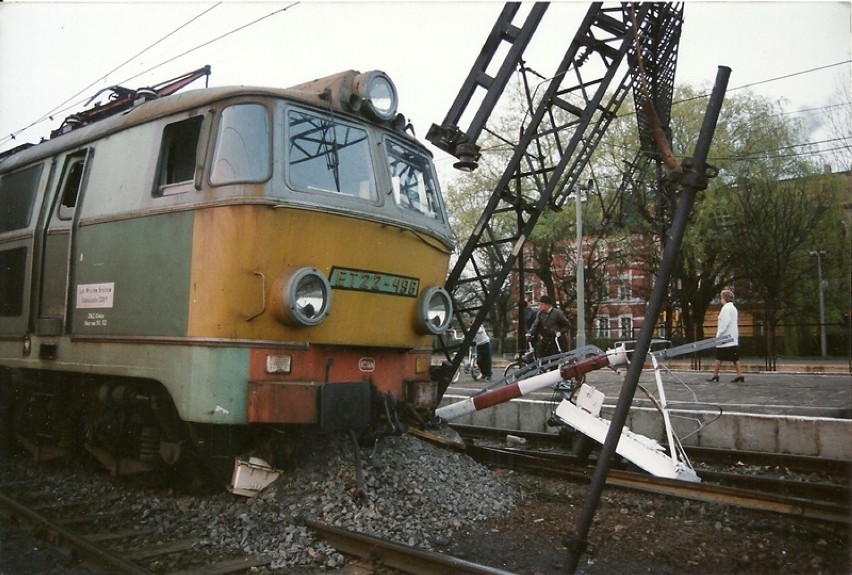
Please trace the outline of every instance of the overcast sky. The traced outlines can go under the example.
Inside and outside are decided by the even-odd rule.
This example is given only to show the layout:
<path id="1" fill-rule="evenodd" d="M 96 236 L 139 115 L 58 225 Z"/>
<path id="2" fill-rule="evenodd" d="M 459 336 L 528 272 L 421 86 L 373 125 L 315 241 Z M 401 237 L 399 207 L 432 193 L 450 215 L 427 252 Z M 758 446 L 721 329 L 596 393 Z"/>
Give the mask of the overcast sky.
<path id="1" fill-rule="evenodd" d="M 410 118 L 421 140 L 431 124 L 441 122 L 503 5 L 495 2 L 196 2 L 48 2 L 7 0 L 0 3 L 0 151 L 47 136 L 68 115 L 103 87 L 120 84 L 133 88 L 156 84 L 207 64 L 212 66 L 210 85 L 267 85 L 284 87 L 347 69 L 387 71 L 400 90 L 400 110 Z M 813 121 L 825 113 L 824 107 L 837 101 L 840 86 L 850 84 L 851 1 L 775 2 L 687 1 L 675 83 L 711 88 L 719 64 L 732 67 L 729 90 L 746 88 L 782 102 L 786 110 Z M 585 2 L 553 2 L 528 50 L 528 63 L 543 73 L 552 72 L 565 52 L 589 5 Z M 53 119 L 22 130 L 53 113 Z"/>

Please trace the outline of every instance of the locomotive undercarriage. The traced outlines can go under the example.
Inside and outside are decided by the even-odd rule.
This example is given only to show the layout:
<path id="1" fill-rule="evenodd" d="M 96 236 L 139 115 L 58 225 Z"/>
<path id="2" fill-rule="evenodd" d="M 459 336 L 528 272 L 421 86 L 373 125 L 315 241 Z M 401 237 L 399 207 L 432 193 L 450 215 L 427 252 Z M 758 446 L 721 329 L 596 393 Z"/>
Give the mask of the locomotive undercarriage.
<path id="1" fill-rule="evenodd" d="M 11 371 L 0 372 L 2 395 L 0 402 L 0 439 L 4 451 L 22 447 L 38 461 L 66 458 L 89 458 L 103 467 L 113 476 L 147 474 L 160 480 L 185 471 L 187 461 L 194 459 L 185 424 L 178 417 L 171 400 L 158 384 L 148 381 L 125 381 L 109 378 L 51 372 Z"/>
<path id="2" fill-rule="evenodd" d="M 177 482 L 214 488 L 226 486 L 235 466 L 235 458 L 247 456 L 259 457 L 277 470 L 290 468 L 299 460 L 299 448 L 310 444 L 309 435 L 317 433 L 347 433 L 356 445 L 370 446 L 383 437 L 403 434 L 410 426 L 429 427 L 429 417 L 392 393 L 383 393 L 368 384 L 358 392 L 368 397 L 361 415 L 353 419 L 351 413 L 340 420 L 334 408 L 324 416 L 325 426 L 272 424 L 230 425 L 199 424 L 182 421 L 165 389 L 155 382 L 52 372 L 1 370 L 0 375 L 0 451 L 23 448 L 38 462 L 64 458 L 76 461 L 88 459 L 115 476 L 143 475 L 158 483 Z M 333 406 L 347 405 L 339 395 L 346 386 L 330 385 L 327 403 Z"/>

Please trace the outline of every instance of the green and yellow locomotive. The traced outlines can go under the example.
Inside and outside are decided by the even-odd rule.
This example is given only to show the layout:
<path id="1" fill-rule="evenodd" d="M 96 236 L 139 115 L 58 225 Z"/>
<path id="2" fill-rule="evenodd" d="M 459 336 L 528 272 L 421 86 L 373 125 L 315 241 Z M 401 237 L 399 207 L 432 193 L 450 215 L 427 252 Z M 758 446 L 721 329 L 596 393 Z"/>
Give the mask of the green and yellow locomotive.
<path id="1" fill-rule="evenodd" d="M 406 132 L 393 82 L 383 72 L 347 72 L 287 89 L 224 87 L 169 93 L 188 78 L 160 90 L 120 91 L 109 104 L 69 118 L 47 141 L 0 155 L 0 428 L 0 440 L 15 440 L 42 457 L 86 449 L 116 473 L 173 464 L 200 445 L 212 456 L 230 457 L 261 439 L 280 437 L 292 429 L 365 430 L 377 425 L 397 427 L 398 412 L 429 412 L 437 402 L 436 384 L 430 376 L 432 342 L 452 321 L 451 300 L 443 286 L 452 248 L 450 232 L 430 153 Z"/>

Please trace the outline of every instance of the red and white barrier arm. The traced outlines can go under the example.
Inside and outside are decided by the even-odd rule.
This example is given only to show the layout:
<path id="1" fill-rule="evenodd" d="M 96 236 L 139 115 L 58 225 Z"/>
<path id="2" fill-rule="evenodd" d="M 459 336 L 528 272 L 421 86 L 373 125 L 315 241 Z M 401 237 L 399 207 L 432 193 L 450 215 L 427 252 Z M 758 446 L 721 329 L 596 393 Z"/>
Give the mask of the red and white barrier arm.
<path id="1" fill-rule="evenodd" d="M 538 390 L 553 386 L 562 381 L 572 379 L 578 379 L 586 373 L 607 367 L 611 367 L 627 363 L 625 352 L 621 349 L 609 350 L 604 354 L 583 361 L 562 365 L 557 369 L 482 393 L 461 401 L 438 408 L 434 413 L 443 420 L 447 421 L 527 395 Z"/>

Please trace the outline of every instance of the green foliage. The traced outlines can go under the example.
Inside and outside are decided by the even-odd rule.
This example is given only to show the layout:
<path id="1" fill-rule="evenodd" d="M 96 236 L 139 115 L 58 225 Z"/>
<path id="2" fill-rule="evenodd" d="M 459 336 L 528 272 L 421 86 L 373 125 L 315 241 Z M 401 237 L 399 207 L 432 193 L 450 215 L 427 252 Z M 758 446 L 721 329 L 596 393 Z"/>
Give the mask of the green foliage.
<path id="1" fill-rule="evenodd" d="M 809 251 L 825 251 L 821 266 L 826 287 L 826 323 L 839 323 L 850 299 L 849 228 L 842 201 L 849 199 L 849 175 L 823 175 L 816 156 L 789 153 L 808 139 L 801 125 L 774 102 L 746 91 L 726 94 L 707 162 L 720 170 L 706 190 L 698 192 L 674 272 L 672 300 L 681 313 L 683 334 L 687 340 L 702 339 L 705 316 L 723 286 L 735 286 L 738 306 L 757 315 L 768 326 L 766 354 L 774 354 L 775 327 L 783 321 L 815 321 L 817 294 L 816 262 Z M 665 174 L 651 170 L 647 177 L 624 183 L 639 145 L 633 104 L 627 100 L 592 156 L 587 175 L 579 179 L 594 183 L 583 206 L 585 289 L 588 327 L 607 296 L 607 268 L 624 269 L 632 261 L 642 261 L 650 279 L 659 265 L 660 249 L 682 190 L 659 184 Z M 560 211 L 544 213 L 525 249 L 527 271 L 538 277 L 547 291 L 563 301 L 574 301 L 577 268 L 575 205 L 570 199 Z M 477 172 L 456 180 L 447 191 L 447 202 L 456 236 L 462 245 L 473 231 L 509 159 L 515 135 L 507 128 L 487 133 L 480 143 L 484 154 Z M 681 160 L 691 158 L 702 123 L 709 95 L 686 85 L 675 90 L 670 127 L 672 153 Z M 496 125 L 517 126 L 524 113 L 520 104 Z M 801 335 L 790 333 L 789 344 L 798 349 Z M 510 212 L 504 215 L 503 225 L 516 226 Z M 494 312 L 507 322 L 511 309 Z M 522 190 L 526 196 L 536 198 L 537 190 Z M 615 245 L 628 246 L 628 250 L 610 249 Z M 495 253 L 491 265 L 499 264 Z M 514 305 L 507 297 L 504 306 Z"/>

